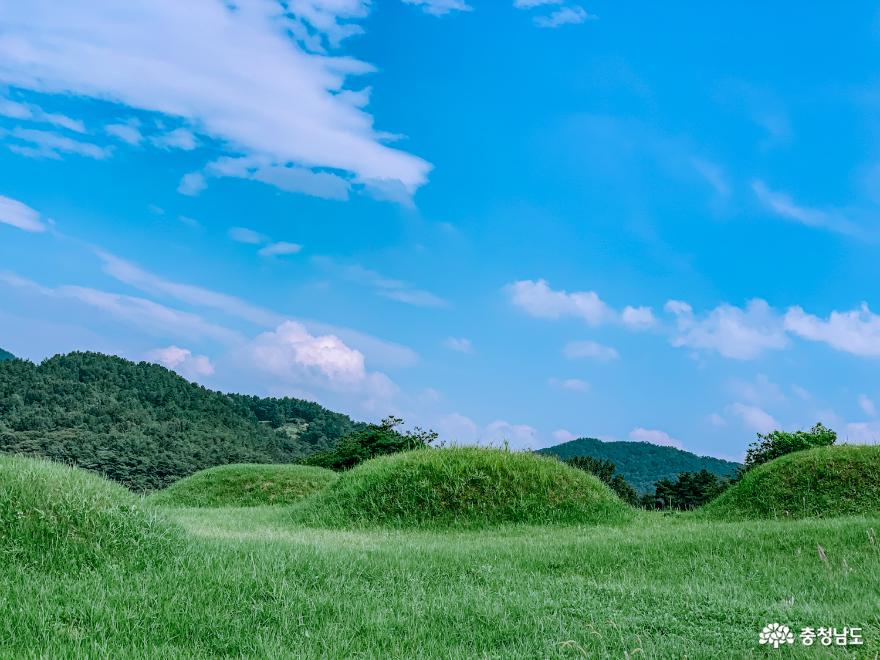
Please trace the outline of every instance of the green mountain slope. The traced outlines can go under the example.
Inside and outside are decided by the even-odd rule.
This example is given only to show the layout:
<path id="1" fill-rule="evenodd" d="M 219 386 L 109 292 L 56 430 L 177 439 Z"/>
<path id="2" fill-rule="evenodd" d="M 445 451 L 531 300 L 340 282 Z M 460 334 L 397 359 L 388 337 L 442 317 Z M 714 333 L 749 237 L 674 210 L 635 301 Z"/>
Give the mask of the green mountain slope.
<path id="1" fill-rule="evenodd" d="M 640 492 L 652 491 L 655 481 L 665 478 L 673 479 L 682 472 L 693 472 L 705 469 L 720 476 L 732 475 L 740 464 L 711 457 L 703 457 L 671 447 L 654 445 L 649 443 L 624 441 L 612 442 L 605 442 L 592 438 L 581 438 L 540 450 L 539 453 L 550 454 L 566 459 L 578 456 L 589 456 L 613 461 L 619 473 Z"/>
<path id="2" fill-rule="evenodd" d="M 0 361 L 10 360 L 15 359 L 15 356 L 11 353 L 1 348 L 0 349 Z"/>
<path id="3" fill-rule="evenodd" d="M 51 358 L 38 365 L 23 360 L 0 361 L 0 451 L 39 455 L 94 470 L 139 491 L 160 488 L 206 467 L 234 463 L 288 463 L 334 444 L 339 437 L 361 426 L 344 415 L 334 413 L 314 403 L 293 399 L 268 399 L 215 392 L 188 381 L 161 366 L 144 362 L 138 363 L 96 353 L 75 353 Z"/>

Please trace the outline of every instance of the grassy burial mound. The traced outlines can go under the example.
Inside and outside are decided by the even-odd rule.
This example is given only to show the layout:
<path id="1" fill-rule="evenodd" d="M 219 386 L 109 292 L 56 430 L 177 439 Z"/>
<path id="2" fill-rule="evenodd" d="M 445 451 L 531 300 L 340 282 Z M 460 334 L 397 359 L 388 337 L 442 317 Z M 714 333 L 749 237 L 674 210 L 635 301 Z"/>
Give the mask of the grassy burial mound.
<path id="1" fill-rule="evenodd" d="M 880 446 L 854 446 L 840 445 L 824 447 L 792 453 L 764 464 L 747 472 L 743 479 L 704 508 L 700 514 L 715 519 L 751 519 L 828 517 L 848 515 L 875 515 L 880 513 Z"/>
<path id="2" fill-rule="evenodd" d="M 278 504 L 293 504 L 314 493 L 323 489 L 338 478 L 335 472 L 323 468 L 300 465 L 235 464 L 209 468 L 177 482 L 147 498 L 153 503 L 167 506 L 188 507 L 247 507 Z"/>
<path id="3" fill-rule="evenodd" d="M 631 518 L 633 511 L 595 477 L 554 459 L 533 454 L 481 448 L 446 448 L 442 449 L 422 449 L 372 459 L 343 474 L 328 488 L 305 502 L 294 514 L 299 521 L 332 527 L 384 525 L 399 527 L 476 527 L 510 523 L 543 524 L 551 523 L 588 524 L 614 523 Z"/>
<path id="4" fill-rule="evenodd" d="M 178 531 L 159 514 L 143 505 L 142 499 L 121 486 L 89 472 L 44 460 L 0 454 L 0 564 L 10 564 L 40 569 L 69 571 L 96 566 L 108 561 L 137 562 L 154 559 L 173 546 Z"/>

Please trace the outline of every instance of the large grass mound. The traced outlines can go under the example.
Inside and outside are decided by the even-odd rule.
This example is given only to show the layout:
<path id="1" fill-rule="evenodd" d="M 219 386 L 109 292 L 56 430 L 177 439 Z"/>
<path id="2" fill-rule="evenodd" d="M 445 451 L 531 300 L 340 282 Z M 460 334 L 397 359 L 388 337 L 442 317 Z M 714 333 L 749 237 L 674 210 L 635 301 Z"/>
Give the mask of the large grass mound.
<path id="1" fill-rule="evenodd" d="M 148 498 L 153 503 L 167 506 L 192 507 L 246 507 L 277 504 L 290 504 L 298 502 L 305 497 L 321 490 L 337 478 L 336 473 L 323 468 L 299 465 L 276 465 L 239 464 L 220 466 L 204 470 L 177 482 Z"/>
<path id="2" fill-rule="evenodd" d="M 880 446 L 852 446 L 842 445 L 818 448 L 792 453 L 750 470 L 739 483 L 730 488 L 703 509 L 699 514 L 713 519 L 748 519 L 829 517 L 847 515 L 875 515 L 880 512 Z"/>
<path id="3" fill-rule="evenodd" d="M 0 562 L 49 570 L 55 569 L 67 571 L 96 566 L 108 561 L 138 562 L 156 557 L 170 548 L 177 536 L 176 528 L 166 521 L 161 514 L 144 506 L 141 498 L 121 486 L 89 472 L 44 460 L 0 454 Z"/>
<path id="4" fill-rule="evenodd" d="M 594 476 L 568 466 L 555 459 L 532 454 L 480 448 L 449 448 L 445 449 L 424 449 L 372 459 L 343 474 L 328 488 L 305 502 L 294 514 L 302 522 L 333 527 L 384 525 L 403 527 L 460 526 L 475 527 L 506 523 L 544 524 L 549 523 L 614 523 L 629 518 L 634 512 Z"/>

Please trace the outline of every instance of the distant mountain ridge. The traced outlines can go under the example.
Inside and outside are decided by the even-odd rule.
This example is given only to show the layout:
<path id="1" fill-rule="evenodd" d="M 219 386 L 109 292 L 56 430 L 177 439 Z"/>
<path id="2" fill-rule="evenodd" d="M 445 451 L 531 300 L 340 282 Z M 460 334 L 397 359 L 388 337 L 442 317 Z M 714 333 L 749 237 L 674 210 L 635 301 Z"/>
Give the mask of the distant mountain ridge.
<path id="1" fill-rule="evenodd" d="M 661 479 L 674 479 L 679 474 L 685 472 L 696 472 L 705 469 L 719 476 L 732 476 L 741 464 L 712 457 L 698 455 L 672 447 L 655 445 L 645 442 L 622 441 L 606 442 L 593 438 L 584 437 L 551 447 L 539 450 L 539 453 L 554 455 L 562 459 L 566 459 L 578 456 L 590 456 L 615 462 L 618 472 L 639 492 L 648 492 L 653 490 L 654 483 Z"/>
<path id="2" fill-rule="evenodd" d="M 1 348 L 0 349 L 0 361 L 2 361 L 16 359 L 16 356 L 9 352 Z"/>
<path id="3" fill-rule="evenodd" d="M 98 472 L 139 491 L 160 488 L 204 468 L 231 463 L 288 463 L 333 446 L 339 438 L 363 426 L 345 415 L 328 410 L 315 403 L 291 398 L 275 399 L 216 392 L 190 382 L 159 365 L 95 353 L 73 353 L 52 357 L 37 365 L 25 360 L 0 361 L 0 451 L 43 456 Z"/>

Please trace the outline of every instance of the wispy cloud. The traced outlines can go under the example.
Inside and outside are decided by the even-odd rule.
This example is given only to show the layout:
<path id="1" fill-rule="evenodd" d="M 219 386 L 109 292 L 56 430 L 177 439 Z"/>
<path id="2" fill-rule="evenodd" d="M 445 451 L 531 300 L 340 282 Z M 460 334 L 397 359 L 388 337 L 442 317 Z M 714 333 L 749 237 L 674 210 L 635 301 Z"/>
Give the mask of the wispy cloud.
<path id="1" fill-rule="evenodd" d="M 376 271 L 365 268 L 358 264 L 340 264 L 327 257 L 315 257 L 313 261 L 325 269 L 346 280 L 372 289 L 378 295 L 399 302 L 415 306 L 441 308 L 450 306 L 449 302 L 433 293 L 413 286 L 407 282 L 387 277 Z"/>
<path id="2" fill-rule="evenodd" d="M 537 16 L 533 18 L 533 22 L 537 27 L 544 28 L 556 28 L 566 25 L 574 25 L 583 23 L 590 20 L 595 20 L 599 18 L 595 15 L 591 14 L 581 6 L 573 5 L 560 8 L 545 16 Z"/>
<path id="3" fill-rule="evenodd" d="M 20 201 L 0 195 L 0 223 L 6 224 L 28 232 L 46 232 L 47 226 L 43 221 L 39 212 Z"/>
<path id="4" fill-rule="evenodd" d="M 47 94 L 66 93 L 110 101 L 184 122 L 186 130 L 197 130 L 231 152 L 258 158 L 273 166 L 296 164 L 309 169 L 331 170 L 364 187 L 392 180 L 410 194 L 425 182 L 431 165 L 419 158 L 385 144 L 385 135 L 374 129 L 372 117 L 364 111 L 360 97 L 346 92 L 352 76 L 372 72 L 371 66 L 352 58 L 333 54 L 345 38 L 363 30 L 357 22 L 366 16 L 369 6 L 367 1 L 279 3 L 259 0 L 234 4 L 205 0 L 181 3 L 168 0 L 132 0 L 122 5 L 111 0 L 86 0 L 74 6 L 45 0 L 4 6 L 4 38 L 0 44 L 0 82 Z M 192 179 L 180 189 L 192 194 L 205 184 Z M 189 147 L 188 137 L 175 133 L 177 146 Z M 136 17 L 136 35 L 121 26 L 131 25 L 131 16 Z M 55 141 L 55 153 L 63 146 Z"/>
<path id="5" fill-rule="evenodd" d="M 7 98 L 0 98 L 0 115 L 14 119 L 39 123 L 45 123 L 79 133 L 86 133 L 85 124 L 80 120 L 74 119 L 63 114 L 47 112 L 35 104 L 18 102 Z"/>
<path id="6" fill-rule="evenodd" d="M 618 359 L 620 357 L 618 351 L 612 347 L 607 346 L 591 340 L 586 340 L 582 341 L 574 341 L 567 343 L 563 351 L 566 357 L 573 359 L 579 359 L 584 358 L 602 361 L 609 361 Z"/>
<path id="7" fill-rule="evenodd" d="M 419 6 L 427 13 L 436 16 L 442 16 L 452 12 L 473 11 L 472 7 L 462 0 L 403 0 L 404 4 Z"/>
<path id="8" fill-rule="evenodd" d="M 14 141 L 7 146 L 10 150 L 23 156 L 34 158 L 60 159 L 63 153 L 72 154 L 103 161 L 113 153 L 112 147 L 105 147 L 89 142 L 73 139 L 56 132 L 34 129 L 19 128 L 12 129 L 6 136 Z"/>
<path id="9" fill-rule="evenodd" d="M 809 227 L 820 228 L 846 234 L 852 234 L 857 232 L 857 227 L 854 223 L 843 216 L 839 211 L 822 209 L 811 207 L 797 203 L 790 195 L 772 190 L 762 180 L 754 180 L 752 184 L 752 189 L 759 202 L 776 216 L 802 224 Z"/>
<path id="10" fill-rule="evenodd" d="M 444 346 L 450 350 L 457 352 L 468 354 L 473 353 L 474 349 L 472 343 L 469 339 L 461 337 L 448 337 L 443 343 Z"/>

